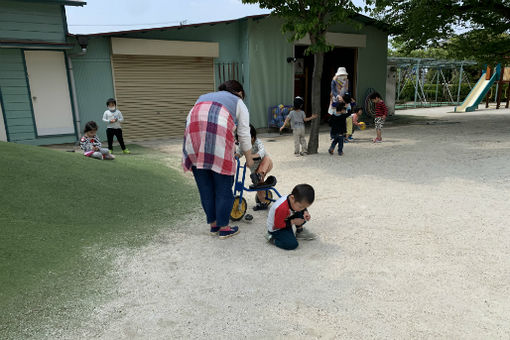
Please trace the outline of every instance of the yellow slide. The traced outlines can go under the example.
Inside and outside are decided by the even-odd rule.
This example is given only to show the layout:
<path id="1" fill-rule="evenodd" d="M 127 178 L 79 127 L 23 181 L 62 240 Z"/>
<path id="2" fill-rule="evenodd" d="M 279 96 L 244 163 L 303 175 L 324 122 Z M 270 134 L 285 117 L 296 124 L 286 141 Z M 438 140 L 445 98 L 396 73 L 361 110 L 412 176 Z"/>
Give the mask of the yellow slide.
<path id="1" fill-rule="evenodd" d="M 483 72 L 480 78 L 468 95 L 464 101 L 460 106 L 455 107 L 455 112 L 471 112 L 477 109 L 478 106 L 496 80 L 499 79 L 501 68 L 500 64 L 497 64 L 496 70 L 492 76 L 488 81 L 486 78 L 486 71 Z"/>

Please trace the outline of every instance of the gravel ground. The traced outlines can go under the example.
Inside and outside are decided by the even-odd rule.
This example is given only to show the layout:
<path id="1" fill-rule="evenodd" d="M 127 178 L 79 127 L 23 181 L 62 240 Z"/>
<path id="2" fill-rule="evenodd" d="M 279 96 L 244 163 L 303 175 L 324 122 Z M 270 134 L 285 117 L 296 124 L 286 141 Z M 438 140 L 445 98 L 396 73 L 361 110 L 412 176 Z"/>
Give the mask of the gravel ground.
<path id="1" fill-rule="evenodd" d="M 248 196 L 249 212 L 255 217 L 251 223 L 240 222 L 241 234 L 224 241 L 210 237 L 197 201 L 197 215 L 187 217 L 177 226 L 171 226 L 148 246 L 137 250 L 120 250 L 116 274 L 118 290 L 112 294 L 111 301 L 97 308 L 97 313 L 70 337 L 115 339 L 222 338 L 340 338 L 358 339 L 375 338 L 461 338 L 482 339 L 510 339 L 510 110 L 483 110 L 472 113 L 454 114 L 451 107 L 397 112 L 434 118 L 428 124 L 424 121 L 406 125 L 388 124 L 383 131 L 383 144 L 373 144 L 374 129 L 356 133 L 356 142 L 345 145 L 344 156 L 328 155 L 329 133 L 321 133 L 319 154 L 300 157 L 293 156 L 293 140 L 291 135 L 264 135 L 262 139 L 275 164 L 272 174 L 278 178 L 277 190 L 286 194 L 298 183 L 310 183 L 316 190 L 316 202 L 309 208 L 312 218 L 307 226 L 319 236 L 316 241 L 303 241 L 296 251 L 283 251 L 265 242 L 264 235 L 267 212 L 253 212 L 254 194 Z M 177 167 L 181 149 L 180 142 L 146 143 L 168 153 L 170 165 Z"/>

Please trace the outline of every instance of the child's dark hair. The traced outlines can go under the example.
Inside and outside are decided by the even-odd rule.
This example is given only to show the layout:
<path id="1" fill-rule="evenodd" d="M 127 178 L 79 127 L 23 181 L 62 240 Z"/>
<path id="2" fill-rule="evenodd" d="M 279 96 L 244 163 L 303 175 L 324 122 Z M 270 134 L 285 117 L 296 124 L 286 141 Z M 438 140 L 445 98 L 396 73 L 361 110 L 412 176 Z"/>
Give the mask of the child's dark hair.
<path id="1" fill-rule="evenodd" d="M 296 110 L 300 110 L 302 109 L 304 105 L 304 99 L 298 96 L 299 97 L 295 97 L 293 104 L 293 109 Z"/>
<path id="2" fill-rule="evenodd" d="M 108 100 L 107 98 L 106 105 L 107 106 L 109 106 L 110 103 L 114 103 L 112 104 L 117 105 L 116 100 L 115 98 L 109 98 Z"/>
<path id="3" fill-rule="evenodd" d="M 231 93 L 241 98 L 242 99 L 244 99 L 245 93 L 243 86 L 237 81 L 235 80 L 229 80 L 219 85 L 218 90 L 219 91 L 226 91 Z M 241 92 L 242 94 L 243 95 L 239 96 L 238 92 Z"/>
<path id="4" fill-rule="evenodd" d="M 352 111 L 354 113 L 356 113 L 363 110 L 363 108 L 361 107 L 354 107 Z"/>
<path id="5" fill-rule="evenodd" d="M 339 102 L 338 104 L 337 102 L 336 111 L 339 112 L 340 112 L 345 109 L 345 105 L 346 106 L 344 102 Z"/>
<path id="6" fill-rule="evenodd" d="M 300 202 L 306 202 L 311 205 L 314 201 L 315 195 L 314 190 L 312 186 L 308 184 L 300 184 L 296 186 L 295 186 L 291 193 L 294 197 L 295 201 Z"/>
<path id="7" fill-rule="evenodd" d="M 257 138 L 257 134 L 256 130 L 252 124 L 250 124 L 250 132 L 251 138 L 256 140 Z"/>
<path id="8" fill-rule="evenodd" d="M 84 128 L 84 133 L 86 133 L 90 131 L 97 131 L 98 129 L 97 123 L 93 121 L 88 121 L 90 122 L 87 122 Z"/>
<path id="9" fill-rule="evenodd" d="M 377 92 L 374 92 L 370 94 L 369 97 L 370 100 L 373 100 L 378 98 L 382 99 L 381 95 Z"/>

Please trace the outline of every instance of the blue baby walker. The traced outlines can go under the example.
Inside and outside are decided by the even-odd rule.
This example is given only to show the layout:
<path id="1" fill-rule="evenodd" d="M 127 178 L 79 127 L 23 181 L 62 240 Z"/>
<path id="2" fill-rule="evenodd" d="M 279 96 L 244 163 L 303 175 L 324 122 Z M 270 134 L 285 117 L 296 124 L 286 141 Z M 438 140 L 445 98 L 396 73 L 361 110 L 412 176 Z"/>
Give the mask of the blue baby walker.
<path id="1" fill-rule="evenodd" d="M 281 195 L 276 189 L 275 186 L 277 182 L 276 178 L 273 176 L 269 176 L 262 184 L 256 185 L 251 185 L 247 188 L 244 184 L 246 175 L 246 162 L 242 167 L 238 158 L 237 159 L 237 167 L 234 185 L 234 202 L 230 217 L 234 221 L 240 220 L 245 216 L 247 209 L 247 204 L 246 200 L 243 196 L 243 191 L 252 192 L 265 191 L 265 202 L 260 202 L 258 196 L 256 196 L 256 203 L 265 203 L 268 204 L 277 200 L 273 198 L 273 191 L 280 199 Z M 242 168 L 242 179 L 239 181 L 241 166 Z"/>

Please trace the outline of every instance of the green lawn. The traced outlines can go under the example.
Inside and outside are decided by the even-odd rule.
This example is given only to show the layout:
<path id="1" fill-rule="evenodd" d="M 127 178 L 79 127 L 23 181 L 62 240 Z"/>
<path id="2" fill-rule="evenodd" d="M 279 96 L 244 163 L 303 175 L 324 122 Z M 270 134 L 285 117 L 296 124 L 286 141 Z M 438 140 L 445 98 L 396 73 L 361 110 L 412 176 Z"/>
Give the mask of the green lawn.
<path id="1" fill-rule="evenodd" d="M 199 203 L 196 189 L 180 172 L 165 165 L 168 161 L 162 153 L 131 145 L 132 155 L 119 155 L 115 161 L 103 161 L 87 158 L 80 153 L 72 153 L 37 147 L 0 142 L 0 338 L 52 337 L 44 332 L 48 329 L 67 329 L 91 312 L 94 305 L 106 297 L 112 281 L 107 278 L 116 249 L 144 245 L 157 232 L 178 222 L 181 216 L 194 210 Z"/>

